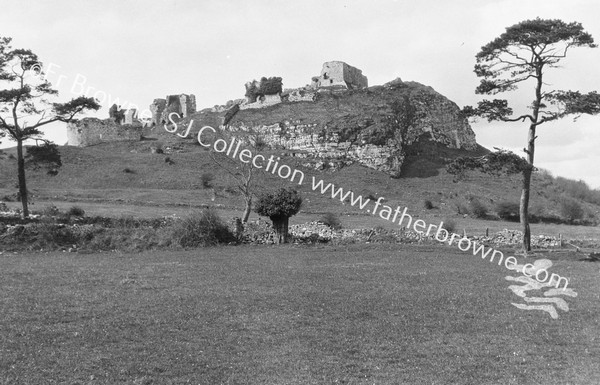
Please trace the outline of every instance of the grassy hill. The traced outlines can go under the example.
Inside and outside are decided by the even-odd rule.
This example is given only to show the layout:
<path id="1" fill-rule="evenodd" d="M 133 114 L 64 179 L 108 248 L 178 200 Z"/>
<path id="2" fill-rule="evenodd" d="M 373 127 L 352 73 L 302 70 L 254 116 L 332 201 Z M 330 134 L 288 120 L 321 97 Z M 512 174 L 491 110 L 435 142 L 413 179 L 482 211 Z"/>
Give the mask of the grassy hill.
<path id="1" fill-rule="evenodd" d="M 33 210 L 39 210 L 51 203 L 59 207 L 82 206 L 88 214 L 107 215 L 161 216 L 172 214 L 182 215 L 191 208 L 215 206 L 221 209 L 225 217 L 240 216 L 243 208 L 243 198 L 236 192 L 234 179 L 211 160 L 208 150 L 198 145 L 195 139 L 183 139 L 167 133 L 160 126 L 151 133 L 152 138 L 136 142 L 107 143 L 85 148 L 66 146 L 60 147 L 63 164 L 56 176 L 48 175 L 46 168 L 28 169 L 28 187 L 33 196 Z M 437 221 L 453 218 L 468 231 L 482 231 L 486 228 L 518 228 L 518 224 L 495 221 L 476 221 L 464 217 L 473 199 L 480 201 L 492 218 L 497 203 L 505 201 L 518 202 L 520 194 L 520 176 L 492 177 L 478 173 L 470 173 L 463 181 L 455 182 L 453 176 L 446 173 L 443 163 L 456 157 L 483 153 L 486 149 L 481 148 L 474 152 L 446 148 L 426 143 L 407 149 L 408 156 L 402 171 L 402 177 L 395 179 L 384 173 L 354 164 L 333 172 L 305 169 L 298 158 L 283 157 L 282 162 L 305 173 L 306 179 L 302 186 L 295 185 L 305 199 L 302 213 L 291 222 L 317 220 L 325 211 L 342 215 L 346 227 L 394 226 L 388 222 L 365 213 L 354 207 L 312 190 L 312 177 L 374 199 L 383 195 L 386 204 L 392 207 L 401 206 L 422 218 Z M 531 205 L 533 214 L 561 216 L 560 203 L 569 192 L 563 180 L 562 184 L 546 172 L 537 172 L 534 177 Z M 14 148 L 5 150 L 0 162 L 0 200 L 8 200 L 16 191 L 16 162 Z M 257 175 L 257 191 L 294 185 L 276 176 L 260 171 Z M 600 206 L 571 196 L 584 208 L 586 218 L 592 220 L 599 215 Z M 205 172 L 214 175 L 213 189 L 202 188 L 201 177 Z M 424 201 L 431 201 L 434 209 L 425 209 Z M 597 228 L 579 229 L 585 232 L 597 233 Z M 155 153 L 156 148 L 162 149 L 164 153 Z M 231 162 L 230 166 L 235 167 L 239 163 Z M 12 202 L 13 207 L 18 207 L 18 202 Z M 259 151 L 265 155 L 273 152 Z"/>

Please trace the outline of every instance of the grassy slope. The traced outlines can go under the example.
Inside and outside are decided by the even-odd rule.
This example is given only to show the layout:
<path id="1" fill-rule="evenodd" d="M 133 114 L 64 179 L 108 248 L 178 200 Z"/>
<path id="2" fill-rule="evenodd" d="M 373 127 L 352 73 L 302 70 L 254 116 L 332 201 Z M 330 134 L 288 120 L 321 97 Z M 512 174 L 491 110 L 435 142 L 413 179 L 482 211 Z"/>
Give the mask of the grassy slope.
<path id="1" fill-rule="evenodd" d="M 157 140 L 105 144 L 84 148 L 66 146 L 60 148 L 64 164 L 57 176 L 49 176 L 42 170 L 29 170 L 28 185 L 37 203 L 31 209 L 40 209 L 51 202 L 64 209 L 75 204 L 82 206 L 89 215 L 113 215 L 128 214 L 143 216 L 182 215 L 192 207 L 216 204 L 222 208 L 226 217 L 239 216 L 243 205 L 241 197 L 223 190 L 234 185 L 233 179 L 213 164 L 209 156 L 209 152 L 197 144 L 194 139 L 183 140 L 157 127 L 153 135 Z M 520 176 L 494 178 L 479 174 L 473 174 L 463 181 L 454 184 L 452 176 L 447 174 L 439 160 L 439 156 L 450 158 L 466 154 L 456 150 L 442 150 L 429 145 L 418 149 L 410 149 L 402 179 L 392 179 L 387 174 L 356 165 L 346 167 L 337 172 L 320 172 L 303 168 L 298 158 L 284 157 L 284 163 L 305 171 L 306 177 L 304 185 L 297 187 L 305 198 L 302 214 L 293 219 L 292 223 L 319 219 L 321 213 L 329 211 L 341 214 L 352 214 L 341 219 L 347 227 L 393 226 L 390 222 L 368 215 L 349 205 L 311 190 L 311 176 L 364 195 L 372 194 L 385 197 L 388 205 L 394 208 L 398 205 L 408 207 L 410 212 L 432 222 L 452 218 L 468 232 L 483 233 L 488 226 L 492 231 L 504 228 L 519 228 L 518 224 L 496 221 L 483 221 L 464 218 L 456 213 L 456 203 L 467 204 L 466 197 L 472 195 L 477 197 L 492 210 L 497 202 L 507 200 L 518 202 L 520 191 Z M 542 174 L 534 178 L 531 207 L 545 207 L 548 212 L 556 212 L 558 205 L 551 199 L 559 194 L 551 179 Z M 0 161 L 0 197 L 15 192 L 16 161 L 5 156 Z M 558 226 L 541 226 L 549 229 L 546 234 L 564 234 L 581 233 L 591 237 L 598 234 L 597 228 Z M 258 175 L 260 188 L 272 188 L 278 186 L 292 186 L 290 182 L 260 171 Z M 215 202 L 211 201 L 212 191 L 201 188 L 200 175 L 206 171 L 216 175 L 217 196 Z M 166 155 L 150 153 L 150 147 L 159 145 L 165 147 L 181 145 L 183 152 Z M 425 210 L 422 203 L 426 199 L 433 201 L 437 209 Z M 600 207 L 586 204 L 587 211 L 598 212 Z M 164 161 L 167 156 L 175 162 L 171 165 Z M 123 172 L 127 167 L 135 173 Z M 533 226 L 534 234 L 540 226 Z M 15 153 L 13 148 L 6 153 Z"/>
<path id="2" fill-rule="evenodd" d="M 185 252 L 85 255 L 58 253 L 15 256 L 0 255 L 3 272 L 0 278 L 0 383 L 135 384 L 343 384 L 597 384 L 600 377 L 598 338 L 600 314 L 600 287 L 595 270 L 587 263 L 570 260 L 556 261 L 552 269 L 570 276 L 578 298 L 565 297 L 571 311 L 558 310 L 559 318 L 553 321 L 546 312 L 518 310 L 509 303 L 522 301 L 508 289 L 507 270 L 446 246 L 428 247 L 380 245 L 340 247 L 245 247 L 242 255 L 236 247 L 209 248 Z"/>

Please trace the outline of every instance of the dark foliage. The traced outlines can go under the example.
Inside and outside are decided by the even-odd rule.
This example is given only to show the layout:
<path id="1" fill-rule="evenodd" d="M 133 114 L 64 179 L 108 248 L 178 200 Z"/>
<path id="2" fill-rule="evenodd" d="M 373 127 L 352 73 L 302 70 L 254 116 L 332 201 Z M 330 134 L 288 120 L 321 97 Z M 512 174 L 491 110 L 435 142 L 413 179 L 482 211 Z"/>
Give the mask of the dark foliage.
<path id="1" fill-rule="evenodd" d="M 219 244 L 227 243 L 235 241 L 235 237 L 229 228 L 220 217 L 215 210 L 207 209 L 193 214 L 176 222 L 172 228 L 172 238 L 175 244 L 185 248 L 203 246 L 213 246 Z"/>
<path id="2" fill-rule="evenodd" d="M 513 202 L 499 202 L 496 206 L 496 211 L 499 217 L 504 220 L 518 222 L 520 219 L 520 207 L 519 203 Z"/>
<path id="3" fill-rule="evenodd" d="M 213 174 L 208 172 L 204 172 L 206 173 L 201 174 L 200 180 L 201 180 L 202 187 L 206 189 L 211 188 L 213 185 L 214 178 L 215 178 Z"/>
<path id="4" fill-rule="evenodd" d="M 49 142 L 44 142 L 44 144 L 40 146 L 31 146 L 26 149 L 30 164 L 31 163 L 37 165 L 45 164 L 56 168 L 62 165 L 61 157 L 56 144 Z"/>
<path id="5" fill-rule="evenodd" d="M 471 214 L 476 218 L 486 218 L 488 210 L 486 206 L 477 199 L 472 199 L 469 204 Z"/>
<path id="6" fill-rule="evenodd" d="M 327 212 L 321 217 L 320 222 L 321 222 L 326 225 L 335 230 L 338 230 L 342 228 L 342 224 L 338 216 L 333 213 L 329 212 Z"/>
<path id="7" fill-rule="evenodd" d="M 498 150 L 483 156 L 475 157 L 459 157 L 447 165 L 446 169 L 449 174 L 455 175 L 455 181 L 459 180 L 465 176 L 466 171 L 479 171 L 488 174 L 497 176 L 503 174 L 507 175 L 521 173 L 525 170 L 534 170 L 535 168 L 528 163 L 525 159 L 507 150 Z"/>
<path id="8" fill-rule="evenodd" d="M 67 212 L 67 215 L 78 217 L 82 217 L 85 215 L 85 211 L 80 207 L 76 206 L 72 206 Z"/>
<path id="9" fill-rule="evenodd" d="M 580 203 L 573 199 L 565 197 L 560 201 L 560 212 L 564 219 L 568 221 L 568 222 L 572 222 L 576 220 L 580 220 L 584 218 L 585 213 Z"/>
<path id="10" fill-rule="evenodd" d="M 457 227 L 457 226 L 456 222 L 452 219 L 448 219 L 443 221 L 443 226 L 441 227 L 450 233 L 454 233 L 456 231 Z"/>
<path id="11" fill-rule="evenodd" d="M 302 204 L 302 199 L 298 192 L 291 188 L 281 188 L 275 192 L 267 192 L 259 195 L 254 208 L 257 214 L 271 218 L 276 217 L 290 217 L 298 213 Z"/>
<path id="12" fill-rule="evenodd" d="M 250 102 L 255 102 L 259 96 L 276 94 L 282 92 L 282 77 L 262 77 L 259 83 L 255 80 L 246 84 L 246 91 L 245 96 L 248 97 Z"/>

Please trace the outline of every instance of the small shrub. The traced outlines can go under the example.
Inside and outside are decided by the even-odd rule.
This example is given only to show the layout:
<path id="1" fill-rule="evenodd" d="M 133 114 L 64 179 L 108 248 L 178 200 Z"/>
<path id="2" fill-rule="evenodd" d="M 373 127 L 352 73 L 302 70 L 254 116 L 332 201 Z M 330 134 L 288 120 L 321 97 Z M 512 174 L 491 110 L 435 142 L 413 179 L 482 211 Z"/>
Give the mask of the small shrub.
<path id="1" fill-rule="evenodd" d="M 203 188 L 207 189 L 212 187 L 213 186 L 214 176 L 212 173 L 206 172 L 202 174 L 200 178 L 201 182 Z"/>
<path id="2" fill-rule="evenodd" d="M 329 212 L 327 212 L 321 217 L 320 222 L 324 223 L 326 225 L 335 230 L 338 230 L 342 228 L 342 225 L 340 220 L 338 216 L 333 213 Z"/>
<path id="3" fill-rule="evenodd" d="M 42 214 L 48 216 L 56 216 L 60 215 L 60 211 L 54 204 L 50 204 L 52 205 L 47 206 L 43 209 Z"/>
<path id="4" fill-rule="evenodd" d="M 434 209 L 435 207 L 431 200 L 425 200 L 424 203 L 424 208 L 428 210 Z"/>
<path id="5" fill-rule="evenodd" d="M 496 211 L 498 215 L 501 219 L 510 221 L 514 221 L 518 222 L 520 219 L 520 207 L 519 203 L 510 202 L 501 202 L 496 205 Z"/>
<path id="6" fill-rule="evenodd" d="M 483 218 L 487 217 L 487 207 L 477 199 L 472 199 L 470 202 L 470 211 L 476 219 L 477 218 Z"/>
<path id="7" fill-rule="evenodd" d="M 79 217 L 83 217 L 85 215 L 85 211 L 81 208 L 77 206 L 72 206 L 67 212 L 68 215 Z"/>
<path id="8" fill-rule="evenodd" d="M 31 146 L 26 148 L 27 154 L 31 163 L 44 163 L 52 165 L 59 168 L 62 164 L 61 159 L 57 144 L 47 142 L 40 146 Z"/>
<path id="9" fill-rule="evenodd" d="M 442 228 L 449 232 L 450 234 L 454 233 L 457 227 L 457 226 L 456 222 L 453 219 L 443 220 L 443 224 Z"/>
<path id="10" fill-rule="evenodd" d="M 363 195 L 364 195 L 364 197 L 370 200 L 374 201 L 378 200 L 377 199 L 376 195 L 372 192 L 368 190 L 366 190 Z"/>
<path id="11" fill-rule="evenodd" d="M 251 143 L 254 148 L 258 151 L 261 151 L 267 148 L 268 146 L 268 144 L 263 137 L 256 135 L 252 140 L 251 138 Z"/>
<path id="12" fill-rule="evenodd" d="M 113 227 L 118 228 L 127 229 L 138 228 L 142 226 L 142 222 L 139 220 L 130 215 L 124 215 L 120 217 L 112 220 L 113 224 Z"/>
<path id="13" fill-rule="evenodd" d="M 189 247 L 208 246 L 231 242 L 235 240 L 235 236 L 232 232 L 215 211 L 211 209 L 207 209 L 193 214 L 176 222 L 172 228 L 172 236 L 175 244 L 185 248 Z"/>
<path id="14" fill-rule="evenodd" d="M 464 204 L 460 202 L 459 201 L 456 205 L 457 213 L 462 215 L 470 213 L 468 207 Z"/>
<path id="15" fill-rule="evenodd" d="M 240 190 L 234 186 L 228 186 L 224 188 L 224 192 L 228 193 L 228 194 L 236 196 L 241 194 Z"/>

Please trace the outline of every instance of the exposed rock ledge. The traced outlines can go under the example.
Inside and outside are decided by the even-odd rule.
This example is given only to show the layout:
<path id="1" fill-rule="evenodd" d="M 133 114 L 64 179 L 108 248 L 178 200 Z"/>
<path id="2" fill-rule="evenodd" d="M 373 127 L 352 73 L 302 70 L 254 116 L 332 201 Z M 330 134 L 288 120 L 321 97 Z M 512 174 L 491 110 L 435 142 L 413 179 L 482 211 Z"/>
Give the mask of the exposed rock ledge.
<path id="1" fill-rule="evenodd" d="M 406 147 L 425 138 L 451 148 L 473 150 L 477 147 L 474 133 L 465 117 L 461 115 L 457 105 L 429 87 L 413 82 L 403 82 L 398 79 L 381 86 L 376 86 L 361 90 L 352 90 L 341 92 L 318 92 L 314 102 L 288 102 L 261 109 L 239 110 L 228 122 L 225 129 L 239 136 L 252 145 L 262 142 L 272 148 L 283 149 L 295 156 L 305 157 L 309 163 L 317 168 L 338 167 L 354 162 L 397 176 L 404 160 Z"/>

